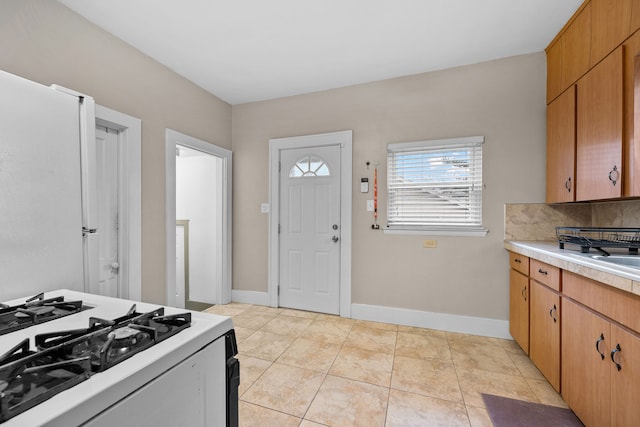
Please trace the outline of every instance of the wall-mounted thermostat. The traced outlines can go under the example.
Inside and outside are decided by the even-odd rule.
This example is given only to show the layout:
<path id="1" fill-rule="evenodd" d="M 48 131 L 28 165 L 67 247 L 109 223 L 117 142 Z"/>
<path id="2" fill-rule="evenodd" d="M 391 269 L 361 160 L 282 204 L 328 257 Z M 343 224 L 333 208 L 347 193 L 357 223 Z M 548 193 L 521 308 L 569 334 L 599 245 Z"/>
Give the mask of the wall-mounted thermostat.
<path id="1" fill-rule="evenodd" d="M 361 190 L 360 188 L 361 193 L 368 193 L 369 189 L 369 187 L 368 178 L 361 178 Z"/>

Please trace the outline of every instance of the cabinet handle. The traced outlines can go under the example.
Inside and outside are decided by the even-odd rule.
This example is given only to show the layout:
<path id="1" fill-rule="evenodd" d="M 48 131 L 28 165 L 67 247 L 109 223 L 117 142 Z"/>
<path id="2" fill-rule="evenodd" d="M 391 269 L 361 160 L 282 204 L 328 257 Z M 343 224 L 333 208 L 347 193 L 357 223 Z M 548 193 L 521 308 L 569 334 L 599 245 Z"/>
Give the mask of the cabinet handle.
<path id="1" fill-rule="evenodd" d="M 538 273 L 545 275 L 545 276 L 548 275 L 548 272 L 543 270 L 540 268 L 539 267 Z"/>
<path id="2" fill-rule="evenodd" d="M 550 308 L 549 314 L 551 318 L 552 318 L 554 323 L 558 322 L 557 321 L 557 316 L 554 316 L 554 313 L 558 314 L 557 313 L 557 307 L 555 303 L 551 309 Z"/>
<path id="3" fill-rule="evenodd" d="M 522 290 L 522 296 L 525 302 L 526 300 L 527 302 L 526 291 L 527 289 L 525 285 Z"/>
<path id="4" fill-rule="evenodd" d="M 620 371 L 622 367 L 621 366 L 620 364 L 616 362 L 614 357 L 616 353 L 618 353 L 622 351 L 621 346 L 618 344 L 617 344 L 615 349 L 611 351 L 611 354 L 610 354 L 612 362 L 616 365 L 617 370 Z"/>
<path id="5" fill-rule="evenodd" d="M 516 258 L 515 257 L 514 262 L 520 264 L 522 261 L 520 259 Z"/>
<path id="6" fill-rule="evenodd" d="M 565 183 L 565 187 L 568 192 L 571 192 L 571 177 L 568 177 L 568 178 Z"/>
<path id="7" fill-rule="evenodd" d="M 605 339 L 603 334 L 601 333 L 600 337 L 599 338 L 596 342 L 596 349 L 597 351 L 600 355 L 602 360 L 604 360 L 605 357 L 604 353 L 601 352 L 599 348 L 600 343 Z"/>
<path id="8" fill-rule="evenodd" d="M 608 177 L 609 179 L 612 183 L 615 186 L 617 182 L 619 179 L 619 172 L 616 165 L 614 165 L 612 170 L 609 173 Z"/>

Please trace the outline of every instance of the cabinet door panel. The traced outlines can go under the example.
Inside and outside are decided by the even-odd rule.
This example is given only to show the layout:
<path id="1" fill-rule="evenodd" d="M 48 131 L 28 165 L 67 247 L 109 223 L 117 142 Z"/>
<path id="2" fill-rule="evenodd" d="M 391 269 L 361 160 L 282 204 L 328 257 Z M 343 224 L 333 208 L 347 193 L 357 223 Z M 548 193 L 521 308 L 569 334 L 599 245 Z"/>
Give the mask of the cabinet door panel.
<path id="1" fill-rule="evenodd" d="M 624 137 L 625 141 L 623 146 L 624 177 L 623 196 L 630 197 L 640 196 L 640 172 L 636 172 L 636 165 L 640 165 L 640 133 L 636 134 L 635 129 L 640 129 L 640 31 L 624 41 L 624 105 L 623 109 L 624 115 L 623 119 L 624 123 Z M 638 0 L 638 7 L 640 10 L 640 0 Z"/>
<path id="2" fill-rule="evenodd" d="M 547 130 L 546 203 L 558 203 L 575 201 L 575 161 L 576 139 L 576 89 L 574 84 L 547 106 Z"/>
<path id="3" fill-rule="evenodd" d="M 614 356 L 615 361 L 620 364 L 621 368 L 619 371 L 609 356 L 609 360 L 611 363 L 612 380 L 611 391 L 612 419 L 611 426 L 627 426 L 636 425 L 640 419 L 640 385 L 640 338 L 616 326 L 612 326 L 611 329 L 612 338 L 611 342 L 613 350 L 619 344 L 622 351 L 617 352 Z"/>
<path id="4" fill-rule="evenodd" d="M 621 46 L 594 68 L 578 82 L 577 97 L 577 133 L 576 156 L 576 200 L 581 201 L 621 197 L 622 179 L 623 81 L 623 51 Z"/>
<path id="5" fill-rule="evenodd" d="M 528 277 L 510 268 L 510 334 L 526 353 L 529 354 L 529 294 Z"/>
<path id="6" fill-rule="evenodd" d="M 556 390 L 560 392 L 560 298 L 558 294 L 534 280 L 530 280 L 530 357 L 534 363 Z"/>
<path id="7" fill-rule="evenodd" d="M 561 385 L 563 398 L 585 425 L 607 427 L 610 423 L 610 362 L 608 358 L 608 352 L 611 342 L 609 322 L 585 309 L 570 300 L 562 298 L 562 352 Z M 601 335 L 605 338 L 597 346 L 605 357 L 601 357 L 596 348 L 596 343 Z"/>
<path id="8" fill-rule="evenodd" d="M 590 63 L 593 66 L 613 50 L 628 37 L 631 18 L 631 0 L 591 0 L 591 14 L 592 18 Z"/>
<path id="9" fill-rule="evenodd" d="M 562 37 L 562 87 L 568 87 L 576 82 L 589 69 L 590 61 L 591 5 L 589 2 L 566 30 Z"/>
<path id="10" fill-rule="evenodd" d="M 561 93 L 564 88 L 562 85 L 562 37 L 560 37 L 553 45 L 548 48 L 546 52 L 547 56 L 547 104 L 555 98 Z"/>
<path id="11" fill-rule="evenodd" d="M 630 34 L 632 34 L 637 30 L 640 28 L 640 0 L 632 0 L 631 20 L 630 29 Z"/>

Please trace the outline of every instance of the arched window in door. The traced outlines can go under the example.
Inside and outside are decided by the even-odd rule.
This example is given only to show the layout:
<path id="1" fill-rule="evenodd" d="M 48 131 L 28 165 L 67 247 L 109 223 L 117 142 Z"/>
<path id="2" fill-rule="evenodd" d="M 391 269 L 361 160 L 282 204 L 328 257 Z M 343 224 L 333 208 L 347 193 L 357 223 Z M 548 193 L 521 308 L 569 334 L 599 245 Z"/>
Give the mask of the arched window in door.
<path id="1" fill-rule="evenodd" d="M 330 171 L 326 163 L 321 158 L 309 155 L 305 157 L 297 162 L 290 170 L 289 177 L 293 178 L 304 177 L 315 177 L 330 176 Z"/>

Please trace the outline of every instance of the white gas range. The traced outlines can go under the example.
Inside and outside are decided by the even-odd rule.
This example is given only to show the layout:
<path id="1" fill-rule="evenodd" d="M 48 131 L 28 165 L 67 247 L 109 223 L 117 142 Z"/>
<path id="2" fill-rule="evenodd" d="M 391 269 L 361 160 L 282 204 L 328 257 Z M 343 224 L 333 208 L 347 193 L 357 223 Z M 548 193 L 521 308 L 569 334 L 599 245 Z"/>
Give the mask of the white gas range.
<path id="1" fill-rule="evenodd" d="M 44 299 L 61 298 L 66 302 L 82 301 L 83 310 L 63 316 L 66 306 L 58 302 L 30 305 L 20 311 L 36 311 L 39 323 L 51 314 L 57 318 L 0 335 L 0 365 L 0 421 L 0 427 L 29 426 L 112 426 L 116 425 L 155 426 L 237 426 L 237 389 L 239 382 L 239 363 L 234 357 L 237 353 L 232 321 L 228 317 L 100 296 L 67 290 L 45 292 Z M 54 384 L 65 381 L 69 371 L 78 372 L 82 378 L 79 382 L 18 413 L 19 401 L 33 392 L 39 382 Z M 26 367 L 17 368 L 21 360 L 38 357 L 48 351 L 75 361 L 85 359 L 83 363 L 69 367 L 65 362 L 44 376 L 40 367 L 41 361 L 33 361 Z M 117 342 L 148 342 L 143 351 L 127 356 L 129 345 Z M 128 314 L 132 319 L 112 325 L 96 319 L 115 320 Z M 111 351 L 122 361 L 106 362 L 106 355 Z M 25 298 L 3 303 L 9 306 L 24 304 Z M 28 377 L 27 385 L 19 385 L 18 381 Z M 84 330 L 65 335 L 59 331 Z M 21 312 L 20 319 L 35 315 Z M 178 331 L 169 333 L 169 329 L 180 326 Z M 49 391 L 58 385 L 49 385 L 44 388 Z M 94 341 L 83 341 L 88 335 Z M 61 362 L 56 358 L 52 364 Z M 73 341 L 81 344 L 67 344 Z"/>

